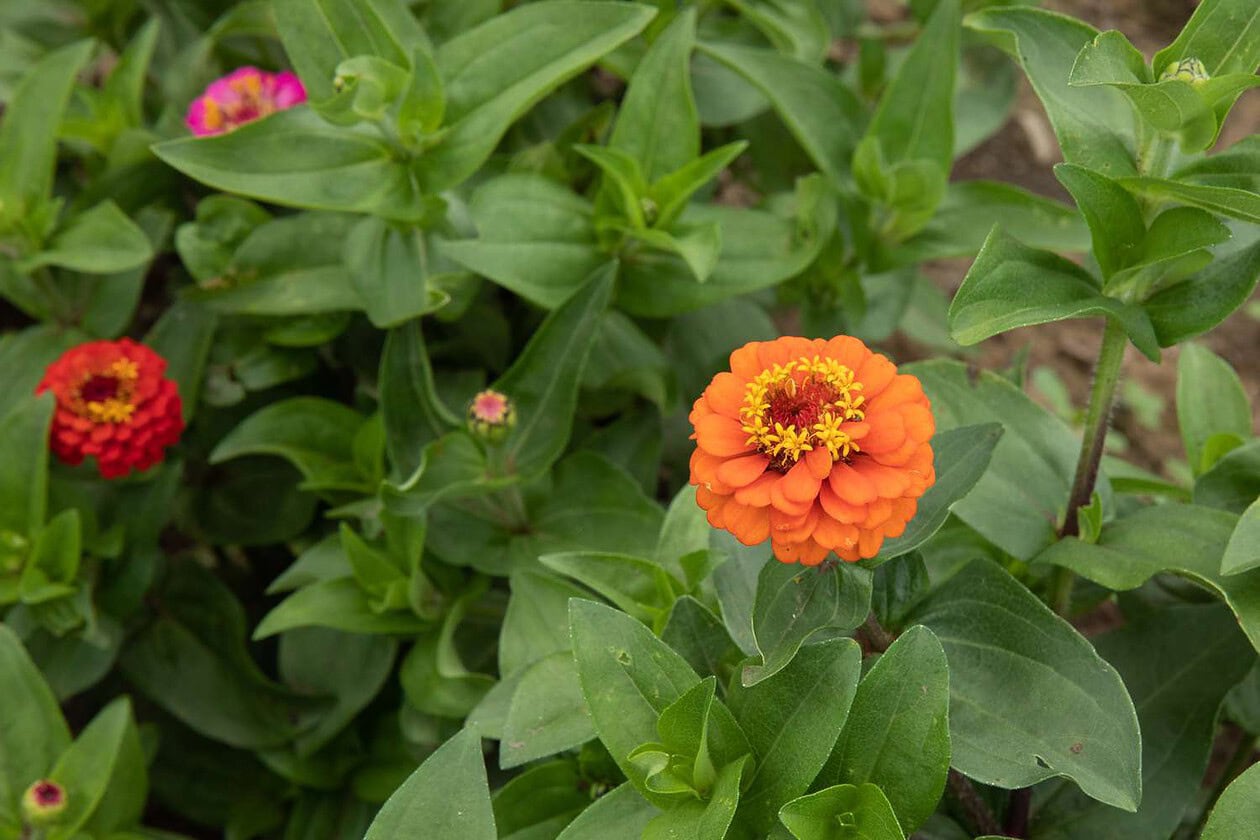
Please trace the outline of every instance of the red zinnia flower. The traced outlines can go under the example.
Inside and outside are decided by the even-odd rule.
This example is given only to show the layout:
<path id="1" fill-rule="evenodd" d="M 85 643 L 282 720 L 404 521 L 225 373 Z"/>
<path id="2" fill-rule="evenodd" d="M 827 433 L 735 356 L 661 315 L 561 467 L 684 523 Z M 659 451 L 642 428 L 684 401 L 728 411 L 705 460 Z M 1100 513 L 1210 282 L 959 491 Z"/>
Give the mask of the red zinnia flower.
<path id="1" fill-rule="evenodd" d="M 253 67 L 243 67 L 210 84 L 202 95 L 193 101 L 187 112 L 186 123 L 193 134 L 200 137 L 221 134 L 274 113 L 306 102 L 306 92 L 299 78 L 291 72 L 270 73 Z"/>
<path id="2" fill-rule="evenodd" d="M 184 427 L 181 401 L 175 382 L 163 376 L 167 361 L 147 347 L 125 338 L 118 341 L 94 341 L 71 348 L 49 366 L 35 393 L 52 390 L 57 402 L 50 438 L 51 449 L 61 460 L 76 466 L 87 456 L 94 456 L 103 478 L 122 477 L 134 469 L 144 470 L 161 461 L 165 448 L 177 442 Z"/>
<path id="3" fill-rule="evenodd" d="M 691 458 L 691 483 L 697 486 L 697 500 L 713 526 L 726 529 L 748 546 L 770 539 L 776 559 L 816 566 L 832 550 L 847 562 L 876 556 L 885 537 L 898 537 L 917 510 L 917 500 L 935 480 L 930 442 L 935 426 L 927 397 L 915 376 L 897 373 L 895 365 L 853 337 L 839 336 L 829 340 L 786 337 L 770 342 L 752 342 L 731 353 L 731 371 L 719 373 L 694 405 L 690 418 L 698 446 Z"/>

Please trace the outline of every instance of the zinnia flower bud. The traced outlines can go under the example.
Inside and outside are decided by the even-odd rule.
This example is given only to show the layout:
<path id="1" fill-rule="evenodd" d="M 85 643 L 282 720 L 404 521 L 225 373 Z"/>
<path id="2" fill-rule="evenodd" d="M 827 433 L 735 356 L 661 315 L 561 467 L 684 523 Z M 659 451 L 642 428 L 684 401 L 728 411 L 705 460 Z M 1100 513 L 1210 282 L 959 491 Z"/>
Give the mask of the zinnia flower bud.
<path id="1" fill-rule="evenodd" d="M 46 825 L 54 821 L 66 809 L 67 799 L 65 791 L 59 784 L 47 779 L 42 779 L 35 782 L 28 787 L 22 798 L 22 810 L 25 821 L 32 826 Z"/>
<path id="2" fill-rule="evenodd" d="M 468 409 L 468 427 L 473 434 L 487 441 L 496 442 L 503 439 L 516 422 L 515 407 L 507 396 L 499 392 L 488 389 L 480 392 L 473 398 Z"/>
<path id="3" fill-rule="evenodd" d="M 1201 60 L 1193 57 L 1189 57 L 1174 62 L 1170 62 L 1160 76 L 1159 81 L 1176 79 L 1193 84 L 1199 84 L 1209 80 L 1210 76 Z"/>
<path id="4" fill-rule="evenodd" d="M 775 557 L 784 563 L 820 564 L 830 551 L 851 562 L 876 556 L 885 538 L 900 536 L 917 509 L 917 500 L 935 480 L 930 440 L 935 429 L 929 402 L 915 376 L 897 373 L 895 365 L 853 337 L 839 336 L 829 340 L 786 337 L 769 342 L 752 342 L 731 353 L 731 371 L 718 373 L 695 404 L 690 415 L 697 447 L 691 458 L 691 483 L 697 486 L 697 500 L 713 526 L 726 529 L 748 546 L 770 539 Z"/>
<path id="5" fill-rule="evenodd" d="M 208 85 L 203 95 L 191 102 L 185 122 L 195 136 L 217 135 L 306 101 L 306 92 L 299 78 L 291 72 L 269 73 L 247 65 Z"/>
<path id="6" fill-rule="evenodd" d="M 62 461 L 76 466 L 87 456 L 95 456 L 100 474 L 106 478 L 122 477 L 134 469 L 144 470 L 161 461 L 166 448 L 177 442 L 184 427 L 181 400 L 174 381 L 164 376 L 167 361 L 147 347 L 125 338 L 118 341 L 94 341 L 71 348 L 49 366 L 35 393 L 53 392 L 57 403 L 50 436 L 50 448 Z"/>

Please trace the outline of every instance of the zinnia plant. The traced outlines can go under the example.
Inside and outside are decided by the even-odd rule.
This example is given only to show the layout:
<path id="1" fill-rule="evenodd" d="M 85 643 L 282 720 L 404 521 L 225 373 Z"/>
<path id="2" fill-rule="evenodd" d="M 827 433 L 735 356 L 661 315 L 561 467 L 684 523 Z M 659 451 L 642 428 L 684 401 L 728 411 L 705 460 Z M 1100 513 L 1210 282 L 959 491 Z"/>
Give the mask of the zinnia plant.
<path id="1" fill-rule="evenodd" d="M 1259 391 L 1260 151 L 1255 115 L 1260 23 L 1256 0 L 1169 0 L 1159 3 L 799 0 L 230 0 L 134 2 L 3 0 L 0 4 L 0 840 L 824 840 L 1251 840 L 1260 834 L 1260 452 L 1253 404 Z"/>

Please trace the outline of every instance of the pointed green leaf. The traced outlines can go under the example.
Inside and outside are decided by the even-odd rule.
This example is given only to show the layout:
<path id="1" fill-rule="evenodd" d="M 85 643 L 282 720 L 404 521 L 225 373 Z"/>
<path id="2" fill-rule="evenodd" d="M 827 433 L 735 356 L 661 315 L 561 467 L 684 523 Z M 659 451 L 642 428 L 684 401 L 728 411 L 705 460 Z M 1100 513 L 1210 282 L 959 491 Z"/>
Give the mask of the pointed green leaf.
<path id="1" fill-rule="evenodd" d="M 424 761 L 384 804 L 366 833 L 365 840 L 396 840 L 403 837 L 457 837 L 463 840 L 496 840 L 497 834 L 479 735 L 465 728 L 450 739 Z"/>

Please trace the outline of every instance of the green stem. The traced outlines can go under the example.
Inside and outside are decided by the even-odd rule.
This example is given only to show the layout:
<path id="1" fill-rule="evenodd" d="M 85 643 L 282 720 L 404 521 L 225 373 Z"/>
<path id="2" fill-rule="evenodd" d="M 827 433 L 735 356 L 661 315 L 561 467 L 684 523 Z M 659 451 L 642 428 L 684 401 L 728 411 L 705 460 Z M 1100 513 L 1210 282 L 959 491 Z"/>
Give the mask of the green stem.
<path id="1" fill-rule="evenodd" d="M 1095 369 L 1085 421 L 1082 443 L 1064 521 L 1060 529 L 1060 537 L 1079 536 L 1078 511 L 1090 503 L 1097 478 L 1116 389 L 1128 338 L 1122 327 L 1109 318 L 1103 337 Z M 1074 578 L 1073 573 L 1065 568 L 1058 568 L 1053 585 L 1053 608 L 1061 615 L 1066 616 L 1070 610 L 1071 596 Z"/>

